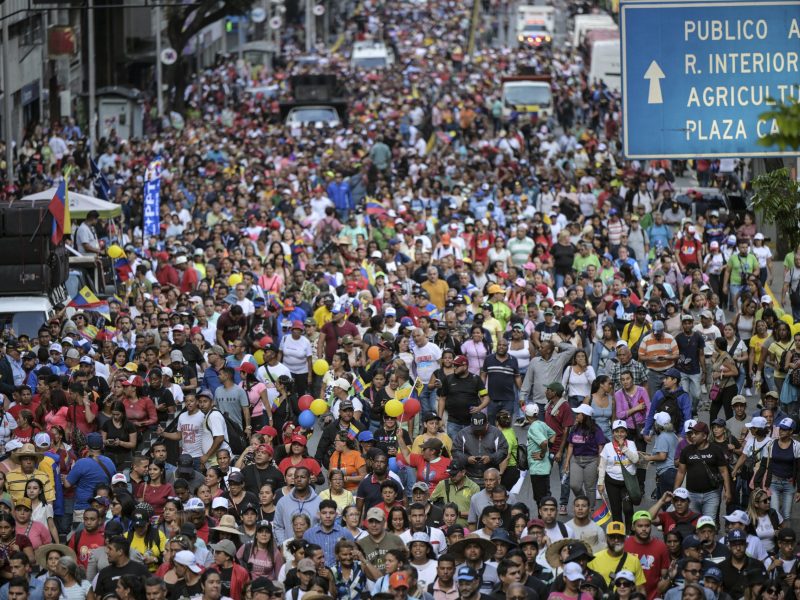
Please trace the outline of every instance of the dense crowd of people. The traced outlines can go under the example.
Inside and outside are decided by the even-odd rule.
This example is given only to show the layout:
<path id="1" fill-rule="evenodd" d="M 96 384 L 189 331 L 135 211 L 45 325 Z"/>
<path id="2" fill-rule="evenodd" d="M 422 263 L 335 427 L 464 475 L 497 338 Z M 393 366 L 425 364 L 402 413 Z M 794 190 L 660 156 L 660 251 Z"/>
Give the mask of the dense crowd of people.
<path id="1" fill-rule="evenodd" d="M 96 164 L 124 218 L 110 222 L 93 213 L 74 230 L 71 243 L 79 254 L 114 257 L 121 290 L 101 313 L 65 307 L 35 334 L 5 337 L 0 362 L 0 391 L 5 398 L 0 427 L 0 600 L 354 599 L 431 600 L 643 599 L 778 600 L 800 598 L 792 507 L 799 499 L 800 442 L 795 439 L 800 385 L 800 247 L 783 258 L 782 279 L 773 273 L 773 255 L 752 214 L 722 213 L 676 185 L 685 165 L 625 160 L 620 153 L 619 94 L 586 76 L 581 51 L 558 46 L 507 50 L 481 43 L 468 54 L 471 5 L 365 1 L 348 20 L 347 40 L 382 39 L 396 58 L 387 70 L 354 73 L 344 55 L 301 57 L 290 42 L 286 65 L 273 72 L 225 61 L 201 73 L 186 90 L 186 123 L 172 128 L 154 120 L 146 140 L 105 135 Z M 34 131 L 17 152 L 20 195 L 55 185 L 72 164 L 71 187 L 91 186 L 94 177 L 82 132 L 72 121 L 61 128 Z M 289 98 L 288 75 L 335 72 L 349 89 L 348 119 L 341 128 L 285 128 L 280 121 L 280 101 Z M 505 115 L 499 93 L 502 77 L 522 71 L 550 75 L 555 98 L 551 116 Z M 159 236 L 142 236 L 144 169 L 156 154 L 163 158 Z M 699 182 L 724 187 L 733 176 L 727 164 L 698 158 L 692 165 Z M 492 35 L 482 24 L 478 40 Z"/>

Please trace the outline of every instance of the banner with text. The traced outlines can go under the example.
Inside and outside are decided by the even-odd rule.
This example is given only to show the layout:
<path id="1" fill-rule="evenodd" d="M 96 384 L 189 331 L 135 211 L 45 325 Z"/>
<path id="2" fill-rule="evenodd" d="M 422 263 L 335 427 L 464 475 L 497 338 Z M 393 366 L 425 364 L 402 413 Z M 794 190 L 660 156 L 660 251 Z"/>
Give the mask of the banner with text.
<path id="1" fill-rule="evenodd" d="M 146 170 L 144 188 L 144 199 L 143 230 L 145 236 L 153 236 L 159 234 L 160 226 L 160 183 L 162 167 L 162 159 L 158 157 L 150 162 Z"/>

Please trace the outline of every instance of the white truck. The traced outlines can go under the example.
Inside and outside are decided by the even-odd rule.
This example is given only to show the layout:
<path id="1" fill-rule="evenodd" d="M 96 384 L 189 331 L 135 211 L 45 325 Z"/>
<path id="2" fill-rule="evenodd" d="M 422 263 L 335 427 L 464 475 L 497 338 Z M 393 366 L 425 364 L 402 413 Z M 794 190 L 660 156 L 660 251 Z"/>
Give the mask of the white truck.
<path id="1" fill-rule="evenodd" d="M 555 31 L 555 9 L 550 6 L 526 5 L 521 5 L 517 7 L 516 30 L 517 39 L 520 45 L 540 45 L 551 42 Z"/>
<path id="2" fill-rule="evenodd" d="M 579 48 L 583 42 L 586 34 L 589 30 L 602 29 L 619 29 L 611 16 L 607 14 L 584 14 L 578 15 L 574 18 L 572 39 L 572 44 L 573 48 Z"/>
<path id="3" fill-rule="evenodd" d="M 501 101 L 503 105 L 502 114 L 503 121 L 507 122 L 516 117 L 518 123 L 528 120 L 535 122 L 546 122 L 552 114 L 553 108 L 553 97 L 550 78 L 546 76 L 511 76 L 503 78 L 501 92 Z"/>

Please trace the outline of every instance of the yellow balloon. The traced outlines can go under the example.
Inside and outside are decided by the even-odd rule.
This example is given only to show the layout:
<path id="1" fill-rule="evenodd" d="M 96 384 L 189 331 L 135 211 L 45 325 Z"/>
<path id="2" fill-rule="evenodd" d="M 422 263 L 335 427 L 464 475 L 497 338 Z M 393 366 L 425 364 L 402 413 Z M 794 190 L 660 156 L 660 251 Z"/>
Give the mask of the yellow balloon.
<path id="1" fill-rule="evenodd" d="M 793 326 L 794 322 L 793 318 L 792 318 L 791 314 L 785 314 L 779 318 L 791 328 Z"/>
<path id="2" fill-rule="evenodd" d="M 328 405 L 324 400 L 320 399 L 316 399 L 311 402 L 310 409 L 314 415 L 319 416 L 323 415 L 328 409 Z"/>
<path id="3" fill-rule="evenodd" d="M 401 401 L 410 396 L 412 389 L 411 387 L 407 388 L 401 389 L 396 390 L 395 395 L 395 399 Z"/>
<path id="4" fill-rule="evenodd" d="M 116 244 L 113 244 L 108 247 L 107 252 L 108 256 L 113 259 L 118 259 L 124 257 L 125 255 L 123 248 Z"/>
<path id="5" fill-rule="evenodd" d="M 263 365 L 265 361 L 264 353 L 263 350 L 257 350 L 253 355 L 256 361 L 259 366 Z"/>
<path id="6" fill-rule="evenodd" d="M 385 412 L 388 416 L 397 418 L 402 414 L 404 409 L 402 402 L 396 399 L 391 399 L 386 403 L 385 408 Z"/>
<path id="7" fill-rule="evenodd" d="M 791 330 L 792 336 L 797 335 L 795 334 L 800 333 L 800 321 L 792 325 Z"/>
<path id="8" fill-rule="evenodd" d="M 314 373 L 319 376 L 324 375 L 328 371 L 329 367 L 328 362 L 324 359 L 317 359 L 313 364 L 312 368 Z"/>
<path id="9" fill-rule="evenodd" d="M 228 281 L 228 285 L 230 286 L 234 286 L 243 281 L 243 277 L 242 274 L 238 273 L 234 273 L 229 276 Z"/>

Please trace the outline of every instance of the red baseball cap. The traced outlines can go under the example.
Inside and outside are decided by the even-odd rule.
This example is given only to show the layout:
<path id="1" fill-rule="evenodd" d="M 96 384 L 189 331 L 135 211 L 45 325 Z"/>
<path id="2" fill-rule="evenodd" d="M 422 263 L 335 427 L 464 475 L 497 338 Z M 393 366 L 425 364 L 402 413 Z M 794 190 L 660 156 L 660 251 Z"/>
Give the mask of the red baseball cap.
<path id="1" fill-rule="evenodd" d="M 258 430 L 257 433 L 263 435 L 268 435 L 274 438 L 278 435 L 277 431 L 274 427 L 267 425 Z"/>
<path id="2" fill-rule="evenodd" d="M 256 371 L 256 367 L 252 362 L 246 361 L 241 363 L 239 367 L 235 368 L 242 373 L 249 374 L 254 374 Z"/>
<path id="3" fill-rule="evenodd" d="M 300 434 L 293 434 L 290 439 L 290 443 L 297 443 L 303 445 L 301 446 L 306 446 L 307 442 L 307 438 L 304 435 Z"/>
<path id="4" fill-rule="evenodd" d="M 409 579 L 407 574 L 403 571 L 397 571 L 392 573 L 389 580 L 389 586 L 393 589 L 397 589 L 401 587 L 409 588 Z"/>

